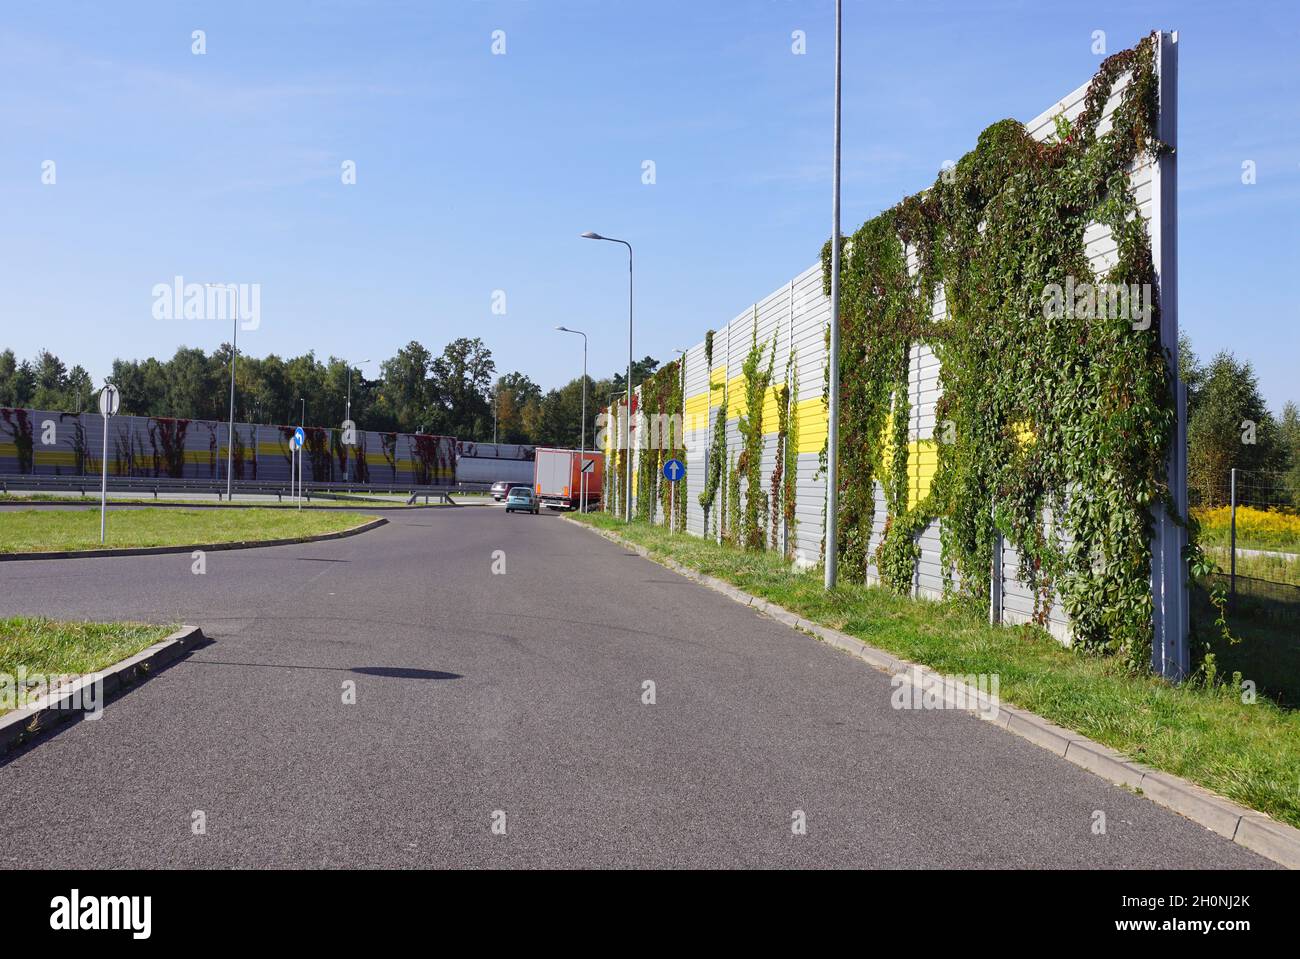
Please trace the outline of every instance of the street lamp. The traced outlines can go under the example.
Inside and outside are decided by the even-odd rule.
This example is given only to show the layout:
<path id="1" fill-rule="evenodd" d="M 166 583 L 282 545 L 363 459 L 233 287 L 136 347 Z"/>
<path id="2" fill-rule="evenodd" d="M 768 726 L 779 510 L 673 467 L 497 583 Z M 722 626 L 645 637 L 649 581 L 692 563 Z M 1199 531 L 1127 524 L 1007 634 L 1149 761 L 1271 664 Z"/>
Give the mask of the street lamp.
<path id="1" fill-rule="evenodd" d="M 350 409 L 350 399 L 353 366 L 349 361 L 348 368 L 348 376 L 347 395 L 345 415 L 345 421 L 355 430 L 355 425 L 352 421 Z M 351 480 L 355 483 L 356 475 L 356 469 L 355 456 L 351 455 L 348 458 L 349 470 L 352 474 Z M 357 365 L 359 366 L 371 363 L 372 359 L 364 359 Z"/>
<path id="2" fill-rule="evenodd" d="M 841 86 L 842 0 L 835 0 L 835 29 L 833 137 L 831 271 L 831 303 L 828 381 L 828 420 L 826 510 L 824 586 L 829 590 L 836 586 L 837 570 L 838 464 L 838 435 L 840 388 L 839 371 L 840 331 L 840 209 L 841 129 Z"/>
<path id="3" fill-rule="evenodd" d="M 631 523 L 632 458 L 631 453 L 631 427 L 630 418 L 632 401 L 633 329 L 633 252 L 631 244 L 623 240 L 603 236 L 593 231 L 588 231 L 581 234 L 581 238 L 619 243 L 627 247 L 629 259 L 629 352 L 627 376 L 628 408 L 628 448 L 626 478 L 625 507 L 626 522 Z"/>
<path id="4" fill-rule="evenodd" d="M 216 283 L 209 283 L 205 286 L 215 289 L 228 290 L 233 293 L 234 301 L 232 324 L 232 343 L 228 437 L 227 490 L 227 501 L 231 500 L 232 492 L 233 468 L 233 438 L 235 383 L 235 372 L 237 352 L 237 336 L 239 317 L 239 289 L 236 284 Z"/>
<path id="5" fill-rule="evenodd" d="M 583 337 L 582 409 L 580 428 L 580 494 L 581 498 L 580 513 L 585 513 L 587 498 L 587 478 L 585 454 L 585 409 L 587 378 L 587 336 L 584 332 L 571 329 L 561 325 L 556 327 L 557 331 L 579 335 Z"/>
<path id="6" fill-rule="evenodd" d="M 351 421 L 350 404 L 350 399 L 352 375 L 353 367 L 349 362 L 348 369 L 348 381 L 345 419 Z M 372 359 L 364 359 L 357 365 L 359 366 L 371 363 Z"/>

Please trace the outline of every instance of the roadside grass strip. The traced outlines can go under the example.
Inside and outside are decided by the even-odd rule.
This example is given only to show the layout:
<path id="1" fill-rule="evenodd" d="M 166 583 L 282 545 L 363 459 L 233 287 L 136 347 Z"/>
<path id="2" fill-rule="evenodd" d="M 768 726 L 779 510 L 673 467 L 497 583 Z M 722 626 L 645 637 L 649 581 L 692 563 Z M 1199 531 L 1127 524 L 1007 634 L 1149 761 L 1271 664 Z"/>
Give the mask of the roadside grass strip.
<path id="1" fill-rule="evenodd" d="M 100 544 L 100 515 L 98 507 L 74 510 L 16 510 L 0 512 L 0 553 L 16 553 L 179 546 L 236 542 L 250 542 L 312 536 L 348 530 L 376 518 L 355 512 L 291 510 L 260 508 L 233 510 L 206 510 L 162 508 L 109 511 L 106 543 Z"/>
<path id="2" fill-rule="evenodd" d="M 204 498 L 181 498 L 123 495 L 110 492 L 108 496 L 108 506 L 124 505 L 135 506 L 198 506 L 208 508 L 253 508 L 297 510 L 300 505 L 290 497 L 279 500 L 269 496 L 252 498 L 236 495 L 233 501 L 214 497 Z M 44 493 L 0 493 L 0 505 L 47 504 L 98 508 L 99 502 L 98 494 L 87 496 L 66 496 Z M 334 496 L 316 494 L 316 499 L 302 501 L 301 509 L 336 509 L 352 500 L 369 505 L 407 508 L 406 497 L 388 498 L 376 495 Z M 415 508 L 422 504 L 413 504 L 408 508 Z"/>
<path id="3" fill-rule="evenodd" d="M 41 617 L 0 618 L 0 716 L 26 704 L 26 699 L 56 678 L 64 680 L 105 669 L 161 641 L 177 629 L 174 625 L 160 626 L 129 622 L 119 623 L 63 622 Z"/>
<path id="4" fill-rule="evenodd" d="M 808 620 L 847 633 L 871 645 L 949 675 L 997 675 L 1001 701 L 1027 710 L 1121 752 L 1131 760 L 1181 777 L 1291 825 L 1300 827 L 1300 712 L 1283 709 L 1261 695 L 1248 705 L 1237 688 L 1189 683 L 1174 685 L 1153 676 L 1127 672 L 1117 660 L 1076 654 L 1036 627 L 991 627 L 979 612 L 956 603 L 913 600 L 874 586 L 844 583 L 829 593 L 824 590 L 820 569 L 797 573 L 774 552 L 748 552 L 639 522 L 630 525 L 604 513 L 570 517 L 574 520 L 616 534 L 648 550 L 651 557 L 672 560 L 779 605 Z"/>

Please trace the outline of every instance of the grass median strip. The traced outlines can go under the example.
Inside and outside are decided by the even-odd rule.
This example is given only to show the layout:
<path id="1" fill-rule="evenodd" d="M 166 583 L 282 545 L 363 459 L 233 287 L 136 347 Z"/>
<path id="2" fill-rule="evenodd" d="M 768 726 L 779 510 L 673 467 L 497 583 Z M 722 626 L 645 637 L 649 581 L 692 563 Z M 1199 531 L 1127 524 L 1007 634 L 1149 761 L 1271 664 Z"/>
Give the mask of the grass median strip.
<path id="1" fill-rule="evenodd" d="M 0 676 L 9 680 L 0 684 L 0 716 L 23 703 L 16 700 L 16 685 L 21 678 L 84 675 L 113 665 L 161 641 L 177 629 L 175 625 L 161 626 L 129 622 L 123 623 L 63 622 L 40 617 L 0 618 Z"/>
<path id="2" fill-rule="evenodd" d="M 285 539 L 345 531 L 376 518 L 362 513 L 333 511 L 305 511 L 258 508 L 234 510 L 195 510 L 168 508 L 109 510 L 107 542 L 99 542 L 100 520 L 98 508 L 79 510 L 17 510 L 0 512 L 0 553 L 12 553 L 176 546 Z"/>
<path id="3" fill-rule="evenodd" d="M 110 492 L 108 498 L 110 508 L 115 505 L 170 506 L 235 507 L 298 510 L 299 504 L 291 498 L 277 499 L 272 496 L 235 496 L 233 501 L 215 497 L 203 498 L 182 498 L 121 495 Z M 40 493 L 0 493 L 0 506 L 31 503 L 94 507 L 98 508 L 100 496 L 70 496 Z M 376 495 L 335 497 L 317 494 L 315 498 L 303 501 L 301 509 L 336 508 L 352 499 L 369 504 L 406 507 L 406 497 L 389 499 Z"/>
<path id="4" fill-rule="evenodd" d="M 604 513 L 573 518 L 618 534 L 648 550 L 653 557 L 672 560 L 767 599 L 807 619 L 846 632 L 874 646 L 950 675 L 998 675 L 1000 698 L 1111 747 L 1144 764 L 1186 778 L 1235 801 L 1300 828 L 1300 712 L 1283 709 L 1262 697 L 1247 706 L 1235 689 L 1207 689 L 1191 683 L 1175 686 L 1154 677 L 1127 673 L 1116 661 L 1072 653 L 1038 629 L 991 627 L 981 616 L 956 604 L 919 601 L 896 596 L 882 588 L 848 584 L 826 593 L 819 573 L 796 573 L 775 554 L 744 552 L 685 534 L 670 535 L 661 527 L 625 523 Z"/>

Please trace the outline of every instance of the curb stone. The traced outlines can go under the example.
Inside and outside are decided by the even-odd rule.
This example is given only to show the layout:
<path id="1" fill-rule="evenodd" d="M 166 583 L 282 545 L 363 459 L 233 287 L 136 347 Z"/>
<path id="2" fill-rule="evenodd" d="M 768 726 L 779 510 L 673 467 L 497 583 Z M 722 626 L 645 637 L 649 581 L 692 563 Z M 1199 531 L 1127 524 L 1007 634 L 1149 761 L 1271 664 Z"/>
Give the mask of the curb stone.
<path id="1" fill-rule="evenodd" d="M 311 536 L 251 541 L 233 541 L 221 543 L 171 546 L 17 553 L 0 553 L 0 562 L 7 561 L 47 560 L 173 554 L 197 551 L 210 552 L 304 544 L 343 538 L 360 534 L 372 530 L 389 522 L 386 518 L 378 518 L 370 522 L 345 530 Z"/>
<path id="2" fill-rule="evenodd" d="M 837 630 L 805 620 L 790 611 L 674 561 L 653 559 L 647 550 L 619 536 L 567 517 L 563 519 L 715 590 L 864 661 L 883 672 L 941 681 L 945 701 L 952 702 L 960 695 L 977 706 L 968 710 L 1112 783 L 1140 791 L 1140 795 L 1265 858 L 1291 869 L 1300 869 L 1300 830 L 1218 795 L 1181 777 L 1161 772 L 1126 759 L 1123 754 L 1024 709 L 994 702 L 977 690 L 947 678 L 925 666 L 895 657 Z M 990 719 L 980 712 L 981 707 L 996 707 L 997 713 Z"/>
<path id="3" fill-rule="evenodd" d="M 41 736 L 80 715 L 72 704 L 80 701 L 80 690 L 98 681 L 102 682 L 101 707 L 118 693 L 145 680 L 153 673 L 183 657 L 207 641 L 199 627 L 183 626 L 174 633 L 146 649 L 103 670 L 87 674 L 25 706 L 0 717 L 0 758 L 27 741 Z"/>

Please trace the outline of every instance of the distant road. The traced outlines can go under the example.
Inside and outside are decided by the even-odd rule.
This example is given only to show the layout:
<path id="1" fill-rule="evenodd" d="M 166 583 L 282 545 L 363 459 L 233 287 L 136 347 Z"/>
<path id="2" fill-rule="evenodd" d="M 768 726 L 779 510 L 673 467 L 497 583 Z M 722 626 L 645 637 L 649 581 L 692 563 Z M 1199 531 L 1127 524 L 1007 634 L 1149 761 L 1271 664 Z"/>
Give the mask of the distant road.
<path id="1" fill-rule="evenodd" d="M 553 516 L 507 515 L 497 508 L 388 513 L 389 525 L 363 536 L 334 542 L 208 555 L 206 576 L 193 575 L 189 555 L 5 564 L 0 571 L 0 613 L 196 623 L 216 641 L 109 706 L 101 720 L 70 727 L 0 767 L 0 866 L 387 867 L 474 866 L 1109 867 L 1255 867 L 1269 864 L 1249 851 L 989 724 L 957 711 L 895 711 L 888 676 Z M 807 835 L 791 834 L 796 810 L 806 815 Z M 1106 813 L 1106 834 L 1091 833 L 1097 810 Z M 655 705 L 641 703 L 646 680 L 655 682 Z M 506 835 L 490 830 L 497 811 L 505 813 Z M 343 704 L 345 683 L 355 683 L 356 705 Z M 191 832 L 200 811 L 207 835 Z"/>

